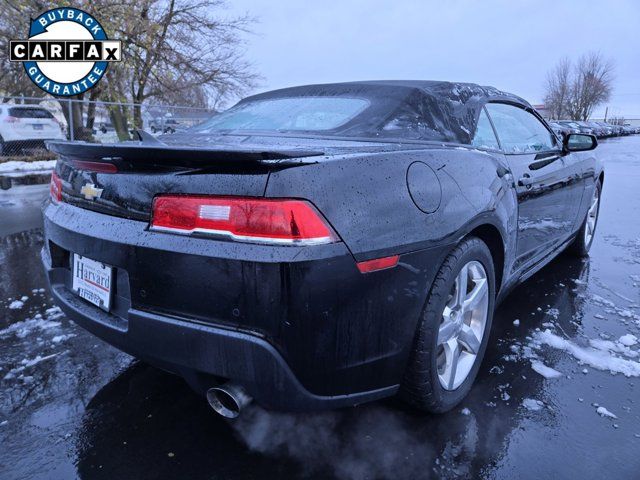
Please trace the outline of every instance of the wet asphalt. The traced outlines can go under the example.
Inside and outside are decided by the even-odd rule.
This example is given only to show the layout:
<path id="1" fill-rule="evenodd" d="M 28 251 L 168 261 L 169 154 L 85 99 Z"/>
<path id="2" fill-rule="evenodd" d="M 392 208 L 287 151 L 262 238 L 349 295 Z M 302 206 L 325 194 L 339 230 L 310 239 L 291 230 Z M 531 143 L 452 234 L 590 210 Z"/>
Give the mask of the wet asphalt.
<path id="1" fill-rule="evenodd" d="M 228 479 L 523 478 L 640 478 L 640 379 L 583 364 L 569 351 L 534 343 L 544 329 L 585 349 L 592 340 L 615 340 L 626 334 L 640 335 L 640 136 L 602 141 L 597 153 L 606 161 L 606 176 L 598 230 L 589 260 L 580 260 L 563 255 L 515 290 L 496 312 L 490 345 L 473 391 L 458 409 L 440 416 L 420 414 L 390 400 L 337 411 L 297 415 L 269 412 L 251 404 L 236 421 L 219 418 L 181 379 L 134 360 L 78 328 L 54 308 L 38 258 L 43 241 L 39 208 L 48 191 L 47 185 L 18 185 L 0 195 L 0 479 Z M 638 371 L 638 344 L 623 352 L 608 353 L 625 360 Z M 545 378 L 531 368 L 533 359 L 561 373 L 557 378 Z M 599 415 L 596 408 L 604 407 L 618 418 Z M 10 304 L 25 297 L 22 308 L 9 308 Z"/>

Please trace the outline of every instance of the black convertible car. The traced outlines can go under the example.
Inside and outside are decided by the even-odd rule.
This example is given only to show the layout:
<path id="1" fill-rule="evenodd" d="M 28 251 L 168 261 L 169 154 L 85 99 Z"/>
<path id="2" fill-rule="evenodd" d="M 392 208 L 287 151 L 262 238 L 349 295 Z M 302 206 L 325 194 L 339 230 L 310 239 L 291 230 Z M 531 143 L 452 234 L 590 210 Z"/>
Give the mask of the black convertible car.
<path id="1" fill-rule="evenodd" d="M 67 315 L 95 335 L 143 360 L 184 377 L 221 414 L 234 417 L 252 397 L 269 409 L 304 410 L 349 406 L 396 394 L 418 408 L 440 413 L 454 407 L 470 390 L 487 346 L 495 305 L 513 288 L 566 249 L 585 256 L 593 240 L 604 176 L 602 166 L 592 153 L 598 142 L 589 134 L 568 134 L 561 142 L 526 100 L 491 88 L 459 83 L 419 81 L 372 81 L 287 88 L 252 96 L 196 127 L 157 140 L 140 131 L 140 141 L 106 145 L 55 142 L 48 145 L 59 157 L 51 183 L 51 199 L 44 207 L 46 243 L 41 255 L 55 298 Z"/>

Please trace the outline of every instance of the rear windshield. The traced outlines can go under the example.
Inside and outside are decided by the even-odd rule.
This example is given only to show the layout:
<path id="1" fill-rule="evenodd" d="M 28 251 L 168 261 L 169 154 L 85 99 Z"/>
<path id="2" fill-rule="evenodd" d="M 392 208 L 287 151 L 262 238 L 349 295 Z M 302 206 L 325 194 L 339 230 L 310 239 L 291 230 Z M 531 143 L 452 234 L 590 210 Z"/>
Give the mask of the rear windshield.
<path id="1" fill-rule="evenodd" d="M 260 94 L 246 98 L 230 109 L 211 118 L 189 130 L 193 133 L 212 134 L 287 134 L 300 137 L 311 136 L 344 138 L 368 141 L 416 142 L 430 141 L 470 144 L 474 134 L 480 110 L 486 101 L 488 94 L 501 97 L 507 94 L 474 85 L 443 82 L 397 81 L 339 83 L 293 87 Z"/>
<path id="2" fill-rule="evenodd" d="M 242 103 L 226 111 L 215 116 L 198 127 L 199 130 L 236 130 L 279 131 L 321 131 L 332 130 L 339 127 L 352 119 L 366 108 L 370 103 L 364 99 L 339 97 L 296 97 L 294 98 L 280 98 Z"/>
<path id="3" fill-rule="evenodd" d="M 9 115 L 13 117 L 20 118 L 27 118 L 50 119 L 54 116 L 48 111 L 44 109 L 40 108 L 9 108 Z"/>

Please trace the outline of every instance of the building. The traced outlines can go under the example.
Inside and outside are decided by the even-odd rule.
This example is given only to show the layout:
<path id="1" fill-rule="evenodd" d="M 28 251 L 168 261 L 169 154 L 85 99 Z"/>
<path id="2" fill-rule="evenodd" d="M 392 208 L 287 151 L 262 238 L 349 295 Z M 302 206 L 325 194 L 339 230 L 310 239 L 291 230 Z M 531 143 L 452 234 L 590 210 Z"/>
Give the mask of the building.
<path id="1" fill-rule="evenodd" d="M 532 105 L 533 107 L 544 119 L 549 120 L 551 119 L 551 115 L 549 111 L 544 104 L 538 104 L 536 105 Z"/>

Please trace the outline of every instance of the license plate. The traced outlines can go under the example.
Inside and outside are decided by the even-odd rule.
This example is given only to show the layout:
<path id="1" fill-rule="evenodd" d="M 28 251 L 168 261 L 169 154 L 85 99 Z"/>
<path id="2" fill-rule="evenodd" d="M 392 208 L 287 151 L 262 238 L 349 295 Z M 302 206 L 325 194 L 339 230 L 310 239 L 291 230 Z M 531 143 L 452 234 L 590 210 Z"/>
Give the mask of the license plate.
<path id="1" fill-rule="evenodd" d="M 73 254 L 73 279 L 72 288 L 74 292 L 82 298 L 104 310 L 109 312 L 111 299 L 111 290 L 113 271 L 113 267 L 77 254 Z"/>
<path id="2" fill-rule="evenodd" d="M 36 130 L 43 130 L 44 125 L 42 124 L 33 124 L 33 129 Z"/>

